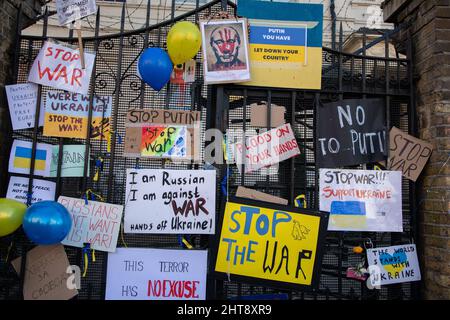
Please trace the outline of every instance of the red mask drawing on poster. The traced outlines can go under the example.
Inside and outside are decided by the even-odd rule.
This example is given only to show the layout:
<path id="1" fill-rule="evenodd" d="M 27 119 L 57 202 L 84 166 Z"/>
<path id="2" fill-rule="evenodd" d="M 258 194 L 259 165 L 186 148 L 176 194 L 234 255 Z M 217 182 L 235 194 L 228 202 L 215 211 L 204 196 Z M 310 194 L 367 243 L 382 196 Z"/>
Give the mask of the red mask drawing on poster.
<path id="1" fill-rule="evenodd" d="M 84 52 L 85 69 L 82 68 L 81 57 L 78 49 L 74 49 L 48 41 L 46 41 L 40 51 L 34 62 L 29 74 L 28 81 L 47 86 L 72 92 L 84 94 L 88 93 L 91 74 L 95 58 L 95 54 L 88 53 Z"/>

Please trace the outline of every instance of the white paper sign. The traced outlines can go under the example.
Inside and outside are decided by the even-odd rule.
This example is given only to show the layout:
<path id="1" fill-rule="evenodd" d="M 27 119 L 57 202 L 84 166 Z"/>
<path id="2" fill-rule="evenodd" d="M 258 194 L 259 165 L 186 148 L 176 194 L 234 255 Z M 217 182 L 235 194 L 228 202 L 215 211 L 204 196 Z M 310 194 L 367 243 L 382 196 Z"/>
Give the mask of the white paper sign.
<path id="1" fill-rule="evenodd" d="M 398 283 L 417 281 L 421 281 L 421 274 L 418 261 L 417 252 L 415 244 L 405 244 L 407 245 L 402 245 L 371 249 L 367 249 L 367 258 L 369 266 L 370 278 L 372 286 L 383 285 Z"/>
<path id="2" fill-rule="evenodd" d="M 25 141 L 19 140 L 14 140 L 11 150 L 9 161 L 9 172 L 12 173 L 29 174 L 30 170 L 32 151 L 32 142 Z M 43 143 L 37 143 L 36 148 L 34 174 L 46 177 L 50 176 L 50 171 L 52 152 L 52 145 Z"/>
<path id="3" fill-rule="evenodd" d="M 255 136 L 247 137 L 245 143 L 239 142 L 234 145 L 234 149 L 235 161 L 240 172 L 242 163 L 245 163 L 245 172 L 247 173 L 252 172 L 264 167 L 273 165 L 300 154 L 300 153 L 294 133 L 289 123 L 288 123 Z"/>
<path id="4" fill-rule="evenodd" d="M 190 234 L 215 234 L 215 204 L 216 174 L 215 170 L 175 170 L 153 169 L 127 169 L 125 208 L 125 232 L 134 233 Z"/>
<path id="5" fill-rule="evenodd" d="M 68 235 L 61 243 L 63 244 L 82 248 L 84 243 L 89 243 L 91 248 L 97 250 L 111 252 L 116 251 L 117 240 L 124 206 L 94 201 L 89 201 L 87 205 L 83 199 L 60 196 L 57 200 L 70 212 L 72 219 L 72 227 Z"/>
<path id="6" fill-rule="evenodd" d="M 56 184 L 55 182 L 38 179 L 33 179 L 32 197 L 31 204 L 38 202 L 47 200 L 54 201 L 55 197 Z M 28 178 L 15 176 L 11 176 L 8 187 L 6 198 L 12 199 L 27 204 L 27 199 L 29 180 Z"/>
<path id="7" fill-rule="evenodd" d="M 28 81 L 72 92 L 84 94 L 88 94 L 90 79 L 95 58 L 95 54 L 92 54 L 84 52 L 85 62 L 85 69 L 82 70 L 80 53 L 78 49 L 73 49 L 52 42 L 46 41 L 40 51 L 34 62 L 29 74 Z"/>
<path id="8" fill-rule="evenodd" d="M 367 170 L 321 169 L 320 170 L 320 180 L 319 184 L 320 192 L 320 211 L 330 212 L 328 230 L 339 231 L 365 231 L 388 232 L 402 232 L 402 203 L 401 172 L 393 171 Z"/>
<path id="9" fill-rule="evenodd" d="M 90 15 L 96 13 L 97 9 L 95 0 L 56 0 L 56 8 L 58 16 L 59 24 L 62 26 Z"/>
<path id="10" fill-rule="evenodd" d="M 117 248 L 116 252 L 108 254 L 106 289 L 105 300 L 206 300 L 207 250 L 174 250 L 139 248 Z"/>
<path id="11" fill-rule="evenodd" d="M 5 86 L 13 130 L 33 128 L 35 123 L 36 101 L 37 103 L 38 86 L 33 83 L 27 83 L 23 84 L 18 84 Z M 44 120 L 43 116 L 44 112 L 44 108 L 41 107 L 41 111 L 39 121 L 39 126 L 43 126 Z"/>

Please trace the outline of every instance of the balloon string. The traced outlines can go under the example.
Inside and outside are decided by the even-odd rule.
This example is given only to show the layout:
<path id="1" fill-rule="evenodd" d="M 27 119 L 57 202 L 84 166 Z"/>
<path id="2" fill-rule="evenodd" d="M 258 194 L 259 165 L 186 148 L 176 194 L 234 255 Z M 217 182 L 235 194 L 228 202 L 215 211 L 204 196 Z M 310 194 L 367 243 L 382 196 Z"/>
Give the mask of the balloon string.
<path id="1" fill-rule="evenodd" d="M 14 241 L 11 241 L 11 242 L 8 248 L 5 262 L 7 265 L 9 257 L 11 249 L 12 249 Z"/>

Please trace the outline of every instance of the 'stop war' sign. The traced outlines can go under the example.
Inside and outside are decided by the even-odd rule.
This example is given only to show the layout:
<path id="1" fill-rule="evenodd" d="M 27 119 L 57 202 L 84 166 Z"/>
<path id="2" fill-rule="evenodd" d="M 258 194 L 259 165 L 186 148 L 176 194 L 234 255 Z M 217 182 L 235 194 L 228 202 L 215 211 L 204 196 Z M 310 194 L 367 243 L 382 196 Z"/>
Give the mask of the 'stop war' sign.
<path id="1" fill-rule="evenodd" d="M 239 280 L 283 288 L 307 289 L 316 287 L 319 281 L 322 252 L 328 221 L 328 213 L 320 212 L 246 199 L 230 197 L 224 208 L 220 236 L 217 240 L 217 255 L 215 265 L 215 270 L 218 275 L 233 280 Z"/>
<path id="2" fill-rule="evenodd" d="M 326 104 L 319 106 L 318 133 L 317 132 L 318 140 L 317 161 L 320 167 L 331 167 L 348 166 L 374 162 L 384 160 L 387 154 L 386 145 L 387 134 L 386 133 L 385 107 L 382 99 L 351 99 Z"/>

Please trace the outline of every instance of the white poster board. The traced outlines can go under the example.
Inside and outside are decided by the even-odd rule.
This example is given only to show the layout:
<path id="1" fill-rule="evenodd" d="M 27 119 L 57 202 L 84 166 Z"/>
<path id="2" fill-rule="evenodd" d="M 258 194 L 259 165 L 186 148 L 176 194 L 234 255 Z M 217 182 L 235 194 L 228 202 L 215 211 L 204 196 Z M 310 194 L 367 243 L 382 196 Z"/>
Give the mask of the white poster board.
<path id="1" fill-rule="evenodd" d="M 87 204 L 84 199 L 61 196 L 57 199 L 69 212 L 72 218 L 72 226 L 70 231 L 66 238 L 61 243 L 63 244 L 82 248 L 85 243 L 89 243 L 91 248 L 97 250 L 110 252 L 114 252 L 116 249 L 117 242 L 123 210 L 123 206 L 101 202 L 93 201 L 89 200 Z"/>
<path id="2" fill-rule="evenodd" d="M 90 15 L 96 13 L 97 9 L 95 0 L 86 0 L 82 1 L 78 0 L 56 0 L 56 8 L 59 22 L 60 26 L 65 25 Z"/>
<path id="3" fill-rule="evenodd" d="M 117 248 L 116 252 L 108 254 L 106 289 L 105 300 L 206 300 L 207 250 L 175 250 L 139 248 Z"/>
<path id="4" fill-rule="evenodd" d="M 85 64 L 85 69 L 82 69 L 80 53 L 78 49 L 74 49 L 48 41 L 46 41 L 35 60 L 29 73 L 28 81 L 39 84 L 76 93 L 88 94 L 91 75 L 95 58 L 95 54 L 84 52 Z"/>
<path id="5" fill-rule="evenodd" d="M 30 174 L 30 170 L 32 154 L 32 142 L 19 140 L 14 140 L 11 150 L 9 161 L 9 167 L 8 169 L 10 173 Z M 50 176 L 50 170 L 52 154 L 52 145 L 43 143 L 36 143 L 36 150 L 34 168 L 34 174 L 46 177 Z"/>
<path id="6" fill-rule="evenodd" d="M 215 206 L 216 174 L 215 170 L 175 170 L 153 169 L 127 169 L 125 204 L 125 232 L 132 233 L 188 234 L 215 234 Z"/>
<path id="7" fill-rule="evenodd" d="M 35 83 L 25 83 L 23 84 L 7 85 L 5 88 L 7 96 L 10 114 L 13 130 L 33 128 L 35 123 L 35 116 L 37 99 L 38 87 Z M 41 112 L 39 120 L 39 126 L 43 126 L 44 120 L 43 116 L 44 112 L 44 108 L 41 107 Z"/>
<path id="8" fill-rule="evenodd" d="M 401 183 L 402 179 L 401 172 L 394 171 L 366 170 L 320 169 L 320 179 L 319 183 L 320 193 L 320 210 L 330 213 L 328 231 L 363 231 L 386 232 L 402 232 L 402 192 Z"/>
<path id="9" fill-rule="evenodd" d="M 367 249 L 367 258 L 369 266 L 370 280 L 373 286 L 407 282 L 418 281 L 422 280 L 418 260 L 416 246 L 415 244 L 405 244 L 407 245 L 402 245 L 371 249 Z"/>
<path id="10" fill-rule="evenodd" d="M 261 168 L 273 165 L 300 154 L 300 151 L 293 131 L 289 123 L 288 123 L 255 136 L 247 137 L 245 143 L 237 142 L 234 146 L 234 155 L 238 170 L 241 171 L 241 164 L 245 163 L 245 173 L 253 172 Z"/>
<path id="11" fill-rule="evenodd" d="M 56 183 L 51 181 L 44 180 L 38 179 L 33 179 L 33 184 L 32 193 L 31 204 L 38 202 L 47 200 L 54 201 L 55 199 Z M 12 199 L 26 204 L 28 191 L 29 179 L 25 177 L 11 176 L 8 187 L 6 198 Z"/>

